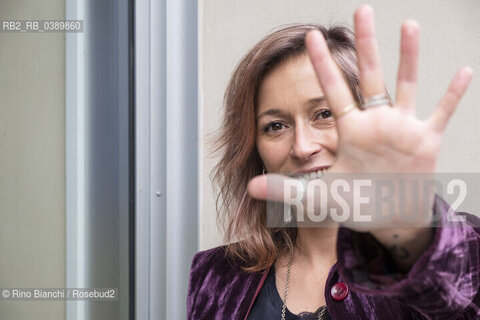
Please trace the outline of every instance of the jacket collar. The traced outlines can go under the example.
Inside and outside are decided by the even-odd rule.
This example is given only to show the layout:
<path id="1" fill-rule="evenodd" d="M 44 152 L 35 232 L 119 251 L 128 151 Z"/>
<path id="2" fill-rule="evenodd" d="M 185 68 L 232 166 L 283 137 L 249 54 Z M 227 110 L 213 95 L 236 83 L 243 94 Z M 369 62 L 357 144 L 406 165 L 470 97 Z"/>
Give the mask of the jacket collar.
<path id="1" fill-rule="evenodd" d="M 268 274 L 270 270 L 270 268 L 268 268 L 263 274 L 258 285 L 252 300 L 245 316 L 244 320 L 247 320 L 248 315 L 249 315 L 255 301 L 259 294 L 261 289 L 263 286 Z"/>

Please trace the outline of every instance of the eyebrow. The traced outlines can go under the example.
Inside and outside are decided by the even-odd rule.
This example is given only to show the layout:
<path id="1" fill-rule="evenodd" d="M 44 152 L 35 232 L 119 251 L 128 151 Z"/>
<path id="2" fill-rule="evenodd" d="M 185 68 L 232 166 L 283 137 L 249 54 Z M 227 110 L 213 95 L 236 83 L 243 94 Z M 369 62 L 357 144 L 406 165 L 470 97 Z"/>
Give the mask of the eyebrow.
<path id="1" fill-rule="evenodd" d="M 269 109 L 263 112 L 256 117 L 256 120 L 264 116 L 271 115 L 278 115 L 283 113 L 283 111 L 282 110 L 273 108 L 274 109 Z M 316 97 L 311 99 L 307 101 L 306 105 L 312 105 L 320 103 L 326 101 L 326 98 L 323 96 L 319 96 L 321 97 Z"/>

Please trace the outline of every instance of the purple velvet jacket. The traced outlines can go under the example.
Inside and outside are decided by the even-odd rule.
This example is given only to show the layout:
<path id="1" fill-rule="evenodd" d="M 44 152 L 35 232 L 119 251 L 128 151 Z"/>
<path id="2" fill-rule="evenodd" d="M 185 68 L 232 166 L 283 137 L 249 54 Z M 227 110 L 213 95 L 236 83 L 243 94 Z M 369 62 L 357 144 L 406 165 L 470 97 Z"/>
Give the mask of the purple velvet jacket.
<path id="1" fill-rule="evenodd" d="M 434 211 L 434 215 L 440 215 L 440 227 L 436 228 L 433 241 L 429 247 L 419 258 L 407 274 L 397 273 L 389 267 L 389 257 L 385 250 L 370 234 L 355 232 L 345 228 L 339 228 L 337 246 L 338 262 L 331 267 L 325 288 L 326 305 L 331 319 L 480 319 L 480 303 L 479 280 L 480 272 L 480 219 L 472 215 L 465 214 L 469 223 L 454 227 L 446 225 L 446 216 L 449 206 L 440 197 L 436 197 Z M 232 260 L 225 255 L 225 245 L 198 253 L 193 257 L 187 301 L 187 318 L 197 320 L 224 320 L 229 319 L 242 320 L 246 319 L 270 269 L 257 273 L 247 273 L 241 269 L 241 263 Z M 338 282 L 345 282 L 351 291 L 343 301 L 335 301 L 329 294 L 331 286 Z"/>

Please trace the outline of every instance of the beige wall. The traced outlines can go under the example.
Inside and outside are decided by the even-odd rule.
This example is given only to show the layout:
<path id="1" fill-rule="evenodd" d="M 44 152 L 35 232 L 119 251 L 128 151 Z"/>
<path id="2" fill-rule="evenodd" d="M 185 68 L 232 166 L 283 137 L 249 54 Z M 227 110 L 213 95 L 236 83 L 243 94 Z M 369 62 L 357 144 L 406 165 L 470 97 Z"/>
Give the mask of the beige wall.
<path id="1" fill-rule="evenodd" d="M 65 287 L 65 34 L 0 33 L 0 288 L 32 288 Z M 9 0 L 0 2 L 0 19 L 65 19 L 65 0 L 29 0 L 19 1 Z M 0 303 L 0 319 L 65 319 L 65 301 L 14 301 Z"/>
<path id="2" fill-rule="evenodd" d="M 368 2 L 375 8 L 377 32 L 387 86 L 390 92 L 394 93 L 398 56 L 400 25 L 404 19 L 416 19 L 421 25 L 421 50 L 418 97 L 418 115 L 424 119 L 433 109 L 436 102 L 443 93 L 455 71 L 462 65 L 471 65 L 477 74 L 447 130 L 438 167 L 440 171 L 461 172 L 479 172 L 480 148 L 471 148 L 480 145 L 480 113 L 478 109 L 480 86 L 480 18 L 480 2 L 471 0 L 430 0 L 426 1 L 410 0 L 399 1 L 372 0 Z M 206 138 L 220 125 L 223 92 L 235 65 L 251 46 L 276 27 L 283 24 L 311 22 L 324 24 L 341 23 L 351 26 L 354 9 L 366 1 L 348 0 L 337 1 L 329 0 L 202 0 L 199 6 L 200 15 L 199 19 L 200 115 L 200 199 L 201 203 L 200 218 L 200 248 L 205 249 L 221 244 L 221 236 L 215 224 L 215 207 L 209 174 L 217 159 L 211 157 Z"/>

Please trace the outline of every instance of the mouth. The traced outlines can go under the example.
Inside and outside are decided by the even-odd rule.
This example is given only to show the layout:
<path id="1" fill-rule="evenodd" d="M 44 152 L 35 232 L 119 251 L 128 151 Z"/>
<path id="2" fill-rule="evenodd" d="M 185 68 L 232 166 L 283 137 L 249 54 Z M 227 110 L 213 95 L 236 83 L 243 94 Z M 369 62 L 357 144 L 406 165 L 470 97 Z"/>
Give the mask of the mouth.
<path id="1" fill-rule="evenodd" d="M 294 177 L 298 178 L 302 178 L 306 180 L 318 179 L 322 177 L 328 170 L 331 166 L 321 166 L 323 167 L 318 167 L 298 172 L 293 175 Z"/>

